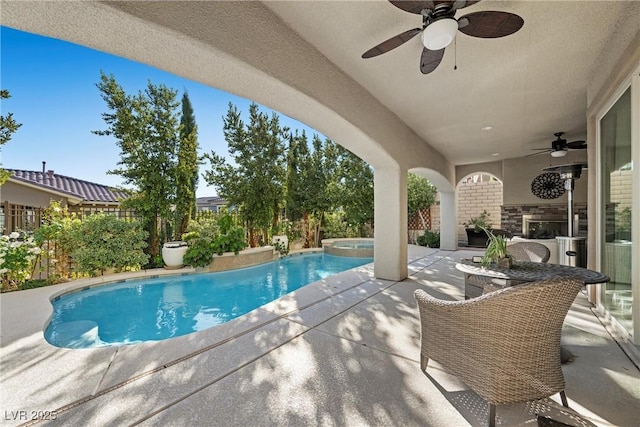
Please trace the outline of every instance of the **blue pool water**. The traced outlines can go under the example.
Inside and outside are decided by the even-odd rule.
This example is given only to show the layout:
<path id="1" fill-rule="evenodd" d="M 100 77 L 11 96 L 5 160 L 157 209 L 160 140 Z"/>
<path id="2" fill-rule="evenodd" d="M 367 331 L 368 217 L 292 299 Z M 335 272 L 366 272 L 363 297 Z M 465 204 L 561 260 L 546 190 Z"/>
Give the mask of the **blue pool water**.
<path id="1" fill-rule="evenodd" d="M 258 266 L 224 272 L 195 274 L 135 280 L 97 287 L 64 295 L 52 302 L 54 313 L 44 335 L 48 342 L 58 347 L 79 348 L 129 344 L 167 339 L 206 329 L 226 322 L 249 312 L 305 285 L 349 269 L 371 262 L 372 258 L 357 258 L 333 256 L 321 253 L 315 253 L 288 257 Z"/>

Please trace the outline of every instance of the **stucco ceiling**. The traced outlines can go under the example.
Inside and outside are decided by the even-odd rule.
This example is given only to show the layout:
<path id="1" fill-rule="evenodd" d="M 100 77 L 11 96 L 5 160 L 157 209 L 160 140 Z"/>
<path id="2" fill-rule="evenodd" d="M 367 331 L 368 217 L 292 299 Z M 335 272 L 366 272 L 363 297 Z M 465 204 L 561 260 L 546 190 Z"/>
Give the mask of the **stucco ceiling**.
<path id="1" fill-rule="evenodd" d="M 420 16 L 405 12 L 386 1 L 323 2 L 316 1 L 266 2 L 267 6 L 297 33 L 366 89 L 453 164 L 465 164 L 532 154 L 531 148 L 550 146 L 554 131 L 565 131 L 569 140 L 586 138 L 587 86 L 615 32 L 626 31 L 634 35 L 640 27 L 640 2 L 560 1 L 484 1 L 457 11 L 456 17 L 480 10 L 506 11 L 520 15 L 526 22 L 520 31 L 510 36 L 497 39 L 474 38 L 458 32 L 455 45 L 447 47 L 441 64 L 433 73 L 424 76 L 418 69 L 422 47 L 419 35 L 391 52 L 369 59 L 361 59 L 362 53 L 379 43 L 406 30 L 422 26 Z M 492 130 L 480 130 L 486 126 L 492 126 Z"/>
<path id="2" fill-rule="evenodd" d="M 483 1 L 458 11 L 456 17 L 476 11 L 492 10 L 512 12 L 524 18 L 524 28 L 511 36 L 495 39 L 474 38 L 458 32 L 455 45 L 448 46 L 441 65 L 432 73 L 424 76 L 418 68 L 422 46 L 418 36 L 384 55 L 365 60 L 360 57 L 366 50 L 403 31 L 421 26 L 421 16 L 402 11 L 385 0 L 371 1 L 159 2 L 14 2 L 3 0 L 2 24 L 79 43 L 162 68 L 171 72 L 251 98 L 307 123 L 356 152 L 371 163 L 388 154 L 407 167 L 424 166 L 439 170 L 445 178 L 452 179 L 452 166 L 518 157 L 532 153 L 532 148 L 550 147 L 554 132 L 565 131 L 567 140 L 586 139 L 586 111 L 591 84 L 612 72 L 612 66 L 640 30 L 640 1 Z"/>

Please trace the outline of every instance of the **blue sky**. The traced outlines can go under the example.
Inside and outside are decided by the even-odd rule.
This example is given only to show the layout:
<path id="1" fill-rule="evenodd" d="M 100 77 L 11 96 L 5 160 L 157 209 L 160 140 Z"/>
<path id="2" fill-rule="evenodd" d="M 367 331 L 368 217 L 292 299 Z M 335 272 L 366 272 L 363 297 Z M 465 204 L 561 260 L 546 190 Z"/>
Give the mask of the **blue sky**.
<path id="1" fill-rule="evenodd" d="M 149 66 L 63 41 L 31 34 L 0 26 L 1 57 L 0 86 L 10 92 L 12 98 L 2 101 L 2 114 L 13 113 L 14 119 L 22 125 L 9 142 L 2 147 L 1 162 L 6 169 L 42 170 L 42 161 L 47 161 L 46 168 L 59 174 L 102 184 L 116 186 L 122 184 L 119 176 L 106 174 L 108 170 L 116 168 L 119 157 L 119 148 L 111 137 L 93 135 L 90 131 L 107 129 L 100 115 L 107 111 L 96 85 L 100 77 L 100 70 L 113 75 L 127 93 L 132 94 L 145 89 L 147 83 L 162 84 L 179 91 L 178 100 L 187 91 L 193 106 L 198 128 L 198 136 L 201 152 L 214 152 L 227 156 L 228 150 L 222 131 L 222 117 L 226 115 L 229 101 L 238 107 L 244 119 L 248 119 L 247 111 L 251 101 L 171 74 Z M 318 132 L 297 121 L 279 113 L 281 123 L 293 129 L 305 130 L 309 137 Z M 215 195 L 215 188 L 209 187 L 200 177 L 197 197 Z M 260 106 L 261 111 L 272 112 L 265 107 Z M 207 168 L 205 163 L 201 168 L 201 172 Z"/>

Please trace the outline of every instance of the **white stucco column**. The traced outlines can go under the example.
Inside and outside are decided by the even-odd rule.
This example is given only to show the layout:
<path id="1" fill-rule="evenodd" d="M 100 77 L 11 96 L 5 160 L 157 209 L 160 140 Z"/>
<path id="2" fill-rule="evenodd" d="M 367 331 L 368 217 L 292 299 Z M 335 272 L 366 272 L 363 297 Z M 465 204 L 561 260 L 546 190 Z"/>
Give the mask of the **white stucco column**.
<path id="1" fill-rule="evenodd" d="M 375 211 L 374 218 L 375 222 L 374 227 L 374 273 L 376 278 L 398 281 L 406 278 L 408 274 L 407 237 L 407 171 L 399 168 L 379 168 L 374 171 L 374 197 Z"/>
<path id="2" fill-rule="evenodd" d="M 457 223 L 456 192 L 444 192 L 440 191 L 440 248 L 444 250 L 457 250 Z"/>

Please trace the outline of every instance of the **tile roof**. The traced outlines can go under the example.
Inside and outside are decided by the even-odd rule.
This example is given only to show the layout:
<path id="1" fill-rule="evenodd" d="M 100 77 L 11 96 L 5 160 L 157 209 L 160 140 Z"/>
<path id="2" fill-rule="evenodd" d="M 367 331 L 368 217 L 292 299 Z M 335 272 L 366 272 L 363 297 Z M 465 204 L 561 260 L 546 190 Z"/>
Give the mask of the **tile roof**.
<path id="1" fill-rule="evenodd" d="M 197 204 L 218 204 L 222 203 L 225 204 L 227 203 L 225 199 L 221 197 L 216 196 L 212 196 L 210 197 L 200 197 L 196 199 Z"/>
<path id="2" fill-rule="evenodd" d="M 108 186 L 82 180 L 57 174 L 51 171 L 46 172 L 9 169 L 5 169 L 11 173 L 11 178 L 18 181 L 22 181 L 42 188 L 46 190 L 53 190 L 59 192 L 66 193 L 77 198 L 82 198 L 85 202 L 108 203 L 116 203 L 123 199 L 128 197 L 128 194 Z"/>

